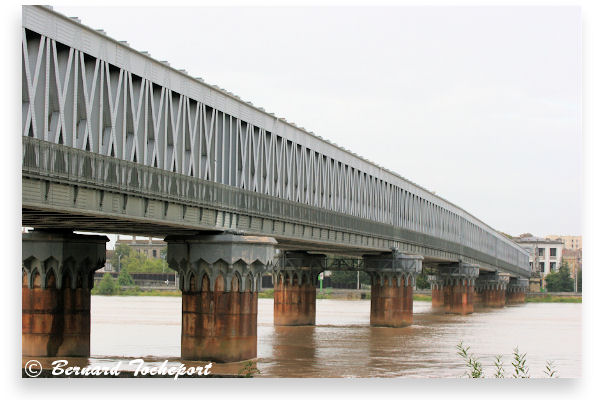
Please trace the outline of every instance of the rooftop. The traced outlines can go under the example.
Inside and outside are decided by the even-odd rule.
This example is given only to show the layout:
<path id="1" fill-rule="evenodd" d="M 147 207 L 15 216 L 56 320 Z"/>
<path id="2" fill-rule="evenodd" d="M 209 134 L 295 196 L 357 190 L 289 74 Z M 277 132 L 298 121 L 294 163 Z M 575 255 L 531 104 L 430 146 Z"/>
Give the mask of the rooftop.
<path id="1" fill-rule="evenodd" d="M 554 240 L 543 238 L 532 236 L 526 236 L 528 237 L 517 238 L 513 239 L 518 243 L 540 243 L 557 244 L 561 244 L 565 243 L 561 240 Z"/>

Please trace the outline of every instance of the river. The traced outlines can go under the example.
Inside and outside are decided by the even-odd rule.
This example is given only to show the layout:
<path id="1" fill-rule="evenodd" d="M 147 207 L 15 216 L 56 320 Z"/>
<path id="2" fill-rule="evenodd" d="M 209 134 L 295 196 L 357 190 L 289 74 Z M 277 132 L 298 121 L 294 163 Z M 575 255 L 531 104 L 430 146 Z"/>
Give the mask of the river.
<path id="1" fill-rule="evenodd" d="M 455 347 L 461 341 L 470 346 L 483 363 L 486 376 L 493 375 L 493 356 L 502 353 L 506 372 L 511 373 L 511 352 L 516 346 L 526 354 L 531 377 L 542 377 L 546 360 L 553 360 L 560 377 L 581 377 L 581 323 L 582 305 L 565 303 L 532 303 L 478 312 L 466 316 L 432 314 L 430 302 L 414 301 L 414 325 L 403 328 L 381 328 L 369 326 L 370 300 L 317 300 L 316 326 L 304 327 L 273 327 L 273 299 L 258 299 L 258 377 L 459 377 L 466 371 Z M 91 363 L 108 365 L 117 361 L 143 357 L 148 363 L 159 363 L 166 359 L 174 363 L 179 363 L 180 343 L 181 297 L 115 297 L 93 296 L 91 307 Z M 215 365 L 213 373 L 237 373 L 241 367 L 239 363 Z"/>

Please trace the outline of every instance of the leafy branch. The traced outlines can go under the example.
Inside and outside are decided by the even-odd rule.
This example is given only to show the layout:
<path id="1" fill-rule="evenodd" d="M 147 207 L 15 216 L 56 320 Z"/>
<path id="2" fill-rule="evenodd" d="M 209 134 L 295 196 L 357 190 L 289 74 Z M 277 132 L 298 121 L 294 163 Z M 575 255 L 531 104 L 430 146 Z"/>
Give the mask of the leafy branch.
<path id="1" fill-rule="evenodd" d="M 504 378 L 505 376 L 504 366 L 502 360 L 502 355 L 496 355 L 495 358 L 494 365 L 496 369 L 496 371 L 494 375 L 494 378 Z"/>
<path id="2" fill-rule="evenodd" d="M 555 368 L 554 363 L 551 359 L 546 362 L 544 373 L 548 378 L 558 378 L 558 372 Z"/>
<path id="3" fill-rule="evenodd" d="M 260 370 L 257 367 L 255 362 L 251 361 L 247 361 L 247 362 L 243 364 L 242 368 L 238 371 L 238 375 L 241 375 L 245 377 L 252 377 L 256 374 L 260 374 Z"/>
<path id="4" fill-rule="evenodd" d="M 458 351 L 458 355 L 464 360 L 466 368 L 465 376 L 472 378 L 485 378 L 482 364 L 479 359 L 471 351 L 469 346 L 467 346 L 461 341 L 456 347 Z M 530 378 L 529 368 L 527 365 L 527 354 L 519 351 L 517 346 L 513 351 L 511 364 L 514 371 L 511 378 Z M 507 378 L 503 360 L 501 354 L 494 357 L 494 363 L 495 371 L 493 375 L 494 378 Z M 548 378 L 558 378 L 558 372 L 552 360 L 546 361 L 544 373 Z"/>
<path id="5" fill-rule="evenodd" d="M 470 346 L 465 347 L 462 341 L 457 345 L 458 352 L 457 354 L 465 361 L 467 369 L 466 375 L 471 378 L 484 378 L 483 370 L 482 365 L 478 358 L 468 351 L 470 351 Z"/>
<path id="6" fill-rule="evenodd" d="M 526 353 L 520 354 L 517 346 L 513 351 L 513 360 L 512 364 L 514 369 L 513 378 L 530 378 L 529 373 L 529 369 L 526 364 Z"/>

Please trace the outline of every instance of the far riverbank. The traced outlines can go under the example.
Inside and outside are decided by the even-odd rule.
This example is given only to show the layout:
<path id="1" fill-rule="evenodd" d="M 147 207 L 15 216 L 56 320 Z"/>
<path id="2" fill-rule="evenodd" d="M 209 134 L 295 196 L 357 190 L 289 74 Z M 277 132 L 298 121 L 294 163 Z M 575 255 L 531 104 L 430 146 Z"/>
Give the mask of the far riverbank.
<path id="1" fill-rule="evenodd" d="M 159 296 L 174 297 L 181 296 L 181 291 L 172 287 L 122 287 L 112 295 L 121 296 Z M 347 300 L 370 300 L 370 289 L 364 289 L 359 290 L 353 289 L 342 289 L 326 288 L 321 290 L 317 288 L 317 299 L 324 299 Z M 582 293 L 528 293 L 525 300 L 529 303 L 582 303 Z M 416 301 L 431 301 L 431 290 L 415 290 L 412 298 Z M 273 298 L 274 289 L 263 289 L 259 294 L 259 298 Z M 92 294 L 99 295 L 94 289 Z"/>

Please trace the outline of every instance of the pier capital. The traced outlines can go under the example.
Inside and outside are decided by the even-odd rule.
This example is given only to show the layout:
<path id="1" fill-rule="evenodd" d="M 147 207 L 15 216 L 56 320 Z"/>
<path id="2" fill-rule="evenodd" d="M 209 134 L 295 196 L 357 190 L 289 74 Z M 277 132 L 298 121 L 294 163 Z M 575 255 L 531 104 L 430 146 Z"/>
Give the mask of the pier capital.
<path id="1" fill-rule="evenodd" d="M 419 255 L 415 255 L 403 253 L 396 251 L 390 253 L 378 255 L 365 255 L 363 258 L 365 271 L 371 276 L 373 284 L 386 285 L 384 284 L 392 285 L 395 283 L 400 286 L 404 281 L 404 286 L 416 286 L 416 276 L 421 273 L 423 257 Z"/>
<path id="2" fill-rule="evenodd" d="M 485 274 L 479 275 L 475 282 L 476 290 L 506 290 L 509 283 L 510 275 L 505 273 L 493 272 L 495 273 Z"/>
<path id="3" fill-rule="evenodd" d="M 204 277 L 207 278 L 208 286 L 207 290 L 212 291 L 219 290 L 227 292 L 234 290 L 244 291 L 248 289 L 253 292 L 260 291 L 260 282 L 262 274 L 272 268 L 275 251 L 276 240 L 270 237 L 248 236 L 237 235 L 226 233 L 226 234 L 187 236 L 168 236 L 164 239 L 167 243 L 167 260 L 169 267 L 178 271 L 180 275 L 180 289 L 185 292 L 190 291 L 198 291 L 202 287 Z"/>
<path id="4" fill-rule="evenodd" d="M 305 282 L 316 286 L 316 281 L 319 274 L 327 269 L 327 259 L 326 255 L 320 254 L 314 254 L 301 251 L 283 251 L 275 260 L 273 270 L 273 282 L 275 287 L 281 278 L 291 284 L 295 281 L 301 287 Z"/>
<path id="5" fill-rule="evenodd" d="M 104 266 L 106 257 L 106 243 L 110 240 L 105 236 L 76 234 L 70 231 L 54 231 L 34 230 L 34 231 L 22 234 L 22 262 L 23 286 L 32 289 L 35 285 L 45 290 L 52 278 L 55 282 L 53 286 L 57 289 L 61 289 L 65 286 L 72 288 L 78 287 L 88 289 L 92 289 L 94 272 Z M 35 281 L 39 279 L 39 286 Z"/>

